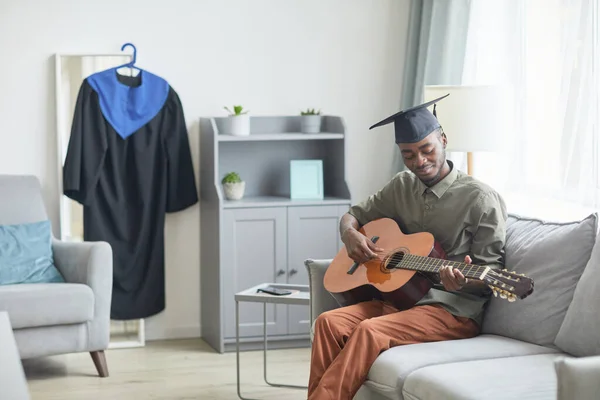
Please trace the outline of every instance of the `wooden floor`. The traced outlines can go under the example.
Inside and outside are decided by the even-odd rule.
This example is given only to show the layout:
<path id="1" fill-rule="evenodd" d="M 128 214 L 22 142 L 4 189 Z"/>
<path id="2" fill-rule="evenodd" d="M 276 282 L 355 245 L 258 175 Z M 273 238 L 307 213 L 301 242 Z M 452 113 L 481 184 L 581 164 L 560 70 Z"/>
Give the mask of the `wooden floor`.
<path id="1" fill-rule="evenodd" d="M 24 367 L 33 400 L 76 400 L 89 399 L 128 400 L 165 399 L 187 400 L 238 399 L 236 385 L 236 352 L 221 354 L 216 352 L 200 339 L 150 342 L 144 348 L 107 350 L 106 354 L 110 377 L 98 378 L 89 353 L 64 355 L 32 360 L 23 360 Z M 293 400 L 306 399 L 306 390 L 270 387 L 263 381 L 263 351 L 253 351 L 240 353 L 242 396 L 263 399 L 280 399 Z M 300 349 L 268 350 L 268 378 L 270 382 L 306 385 L 308 380 L 310 353 L 308 348 Z"/>

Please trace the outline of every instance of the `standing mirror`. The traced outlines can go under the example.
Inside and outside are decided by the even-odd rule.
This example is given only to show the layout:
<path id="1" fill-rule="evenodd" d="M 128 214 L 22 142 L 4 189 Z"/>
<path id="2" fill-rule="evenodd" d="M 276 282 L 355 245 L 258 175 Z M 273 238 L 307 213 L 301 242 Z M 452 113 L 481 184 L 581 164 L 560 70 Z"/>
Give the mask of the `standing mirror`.
<path id="1" fill-rule="evenodd" d="M 79 90 L 84 79 L 94 73 L 118 66 L 132 61 L 132 56 L 124 53 L 117 54 L 55 54 L 56 113 L 58 160 L 58 184 L 60 196 L 60 224 L 59 229 L 61 241 L 83 241 L 84 234 L 83 215 L 83 207 L 63 194 L 62 173 L 70 136 L 73 116 Z M 145 345 L 144 319 L 128 321 L 111 321 L 111 338 L 109 348 L 138 347 Z M 140 71 L 124 67 L 119 73 L 135 75 Z"/>

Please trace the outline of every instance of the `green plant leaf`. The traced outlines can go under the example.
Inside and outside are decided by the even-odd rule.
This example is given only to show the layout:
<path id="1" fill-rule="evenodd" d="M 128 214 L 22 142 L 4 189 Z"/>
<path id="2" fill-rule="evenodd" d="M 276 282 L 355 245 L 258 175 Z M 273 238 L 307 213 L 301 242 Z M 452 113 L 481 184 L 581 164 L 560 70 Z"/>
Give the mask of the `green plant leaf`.
<path id="1" fill-rule="evenodd" d="M 301 111 L 301 115 L 320 115 L 321 113 L 321 111 L 319 109 L 318 111 L 314 108 L 308 108 L 304 111 Z"/>
<path id="2" fill-rule="evenodd" d="M 233 108 L 233 112 L 229 107 L 225 106 L 224 109 L 228 112 L 230 116 L 238 116 L 244 114 L 246 114 L 250 111 L 248 110 L 243 111 L 243 106 L 239 105 L 234 105 Z"/>
<path id="3" fill-rule="evenodd" d="M 223 177 L 222 181 L 223 185 L 225 183 L 238 183 L 242 182 L 241 178 L 239 174 L 235 172 L 229 172 Z"/>

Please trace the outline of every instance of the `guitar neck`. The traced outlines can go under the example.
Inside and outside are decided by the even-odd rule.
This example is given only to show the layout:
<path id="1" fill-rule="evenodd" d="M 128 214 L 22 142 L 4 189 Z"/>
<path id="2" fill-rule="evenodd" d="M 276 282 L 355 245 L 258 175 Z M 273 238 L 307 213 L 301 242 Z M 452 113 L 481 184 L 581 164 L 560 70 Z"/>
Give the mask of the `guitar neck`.
<path id="1" fill-rule="evenodd" d="M 405 269 L 431 273 L 439 273 L 442 266 L 446 265 L 459 270 L 466 278 L 479 279 L 486 270 L 488 266 L 481 266 L 459 262 L 441 259 L 410 254 L 404 254 L 400 260 L 398 256 L 392 256 L 390 260 L 390 264 L 396 264 L 395 268 Z"/>

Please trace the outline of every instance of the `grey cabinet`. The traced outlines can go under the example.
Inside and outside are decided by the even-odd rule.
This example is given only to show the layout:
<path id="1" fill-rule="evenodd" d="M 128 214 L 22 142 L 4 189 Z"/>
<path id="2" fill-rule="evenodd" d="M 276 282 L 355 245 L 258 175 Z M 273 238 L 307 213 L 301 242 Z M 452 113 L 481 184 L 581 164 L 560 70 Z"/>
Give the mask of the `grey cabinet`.
<path id="1" fill-rule="evenodd" d="M 305 258 L 331 258 L 339 251 L 341 244 L 339 233 L 339 219 L 348 208 L 345 206 L 300 206 L 228 209 L 223 212 L 223 235 L 227 238 L 229 250 L 223 253 L 222 261 L 223 271 L 228 278 L 224 280 L 225 338 L 235 338 L 235 306 L 234 297 L 235 293 L 265 282 L 297 284 L 308 284 L 308 276 L 304 263 Z M 309 310 L 307 306 L 289 306 L 268 304 L 267 309 L 267 334 L 272 335 L 306 335 L 309 331 Z M 263 309 L 261 304 L 243 303 L 240 306 L 240 337 L 250 337 L 262 335 Z"/>
<path id="2" fill-rule="evenodd" d="M 287 253 L 288 277 L 287 283 L 294 284 L 308 284 L 308 275 L 304 263 L 307 258 L 324 259 L 333 257 L 339 251 L 341 244 L 339 232 L 339 219 L 349 208 L 345 206 L 311 206 L 299 207 L 287 207 L 288 234 Z M 310 330 L 309 311 L 308 306 L 290 305 L 287 312 L 288 321 L 287 334 L 304 334 Z"/>
<path id="3" fill-rule="evenodd" d="M 223 234 L 227 243 L 222 259 L 223 272 L 225 277 L 223 281 L 223 298 L 225 314 L 225 337 L 235 338 L 235 293 L 264 282 L 285 283 L 287 274 L 287 224 L 285 208 L 272 207 L 268 208 L 231 209 L 223 211 Z M 263 334 L 263 305 L 256 303 L 241 303 L 240 308 L 240 337 L 259 336 Z M 267 334 L 272 335 L 287 335 L 287 313 L 286 306 L 269 304 L 267 308 Z"/>
<path id="4" fill-rule="evenodd" d="M 232 136 L 223 133 L 230 122 L 227 117 L 200 118 L 200 283 L 201 337 L 218 352 L 235 350 L 235 293 L 265 282 L 300 284 L 309 284 L 304 262 L 308 258 L 333 258 L 341 247 L 339 232 L 339 219 L 351 204 L 350 193 L 345 180 L 346 134 L 343 119 L 337 116 L 322 116 L 321 132 L 308 134 L 300 132 L 300 116 L 250 116 L 250 134 L 246 136 Z M 267 304 L 267 329 L 271 348 L 309 345 L 309 309 L 305 306 L 292 306 Z M 323 199 L 291 199 L 291 161 L 310 159 L 323 161 Z M 262 348 L 263 304 L 240 303 L 240 340 L 242 349 Z M 220 180 L 229 172 L 237 172 L 245 182 L 244 198 L 230 201 L 225 194 Z"/>

